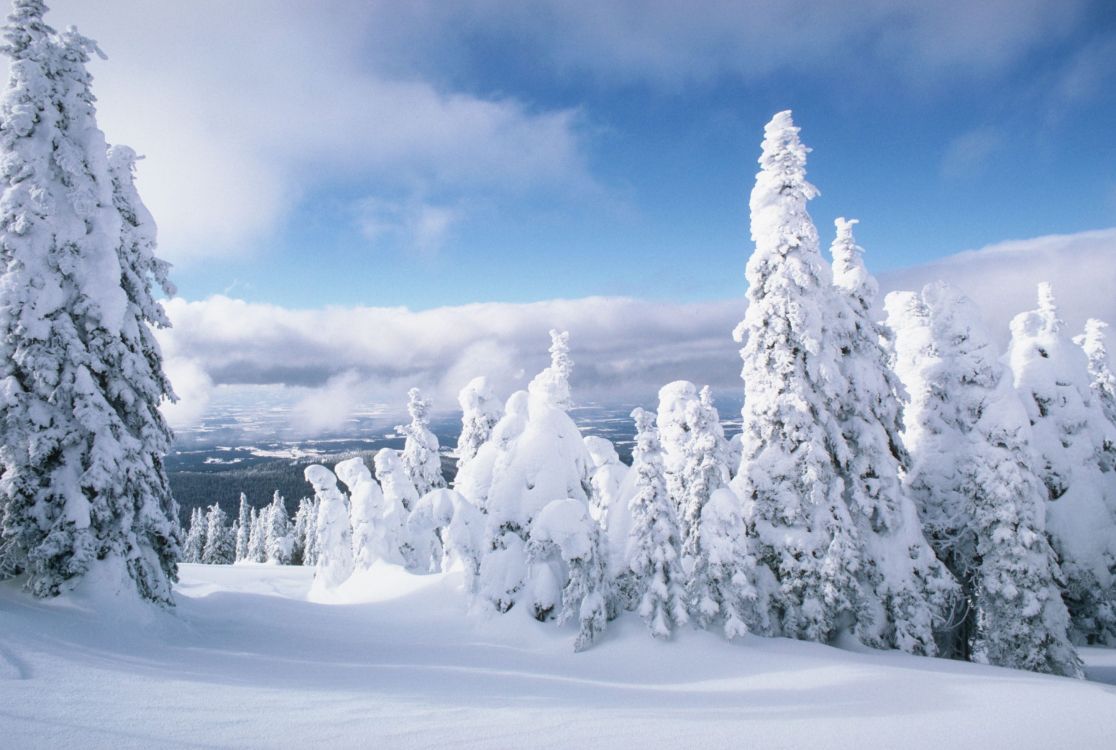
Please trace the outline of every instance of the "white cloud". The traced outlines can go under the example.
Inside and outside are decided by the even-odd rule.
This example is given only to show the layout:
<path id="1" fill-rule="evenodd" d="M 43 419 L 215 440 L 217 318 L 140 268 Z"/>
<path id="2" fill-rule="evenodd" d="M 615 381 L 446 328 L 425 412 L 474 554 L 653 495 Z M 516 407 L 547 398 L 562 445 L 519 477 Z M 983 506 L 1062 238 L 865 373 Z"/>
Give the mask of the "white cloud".
<path id="1" fill-rule="evenodd" d="M 203 301 L 170 300 L 167 307 L 175 328 L 158 333 L 172 366 L 171 378 L 184 397 L 205 398 L 205 389 L 195 390 L 199 371 L 219 385 L 286 386 L 302 401 L 297 413 L 305 430 L 319 431 L 340 425 L 356 406 L 373 402 L 403 404 L 407 388 L 417 385 L 433 396 L 438 408 L 454 409 L 457 391 L 475 375 L 488 375 L 504 397 L 547 364 L 548 328 L 570 329 L 575 366 L 573 384 L 577 401 L 651 401 L 660 385 L 681 378 L 709 384 L 724 394 L 740 390 L 738 351 L 729 334 L 744 312 L 743 279 L 740 299 L 687 304 L 616 298 L 553 300 L 527 304 L 486 303 L 419 311 L 368 307 L 298 310 L 216 296 Z M 1033 306 L 1037 282 L 1053 281 L 1063 316 L 1072 331 L 1080 329 L 1088 316 L 1116 320 L 1116 228 L 1002 243 L 880 277 L 882 290 L 913 289 L 940 278 L 960 287 L 982 306 L 987 321 L 1005 344 L 1010 317 Z M 178 363 L 185 359 L 199 368 L 182 375 Z M 196 414 L 205 409 L 202 401 L 191 406 Z M 185 377 L 190 386 L 185 391 L 177 378 Z"/>
<path id="2" fill-rule="evenodd" d="M 984 171 L 990 159 L 1003 143 L 1003 137 L 997 130 L 990 128 L 980 128 L 958 135 L 947 146 L 941 162 L 941 172 L 943 176 L 954 179 L 974 176 Z"/>
<path id="3" fill-rule="evenodd" d="M 359 202 L 356 208 L 358 226 L 363 236 L 376 245 L 385 239 L 391 239 L 408 251 L 421 256 L 433 256 L 442 248 L 456 225 L 463 219 L 465 212 L 461 207 L 452 205 L 437 205 L 414 197 L 405 201 L 391 201 L 376 197 L 369 197 Z"/>
<path id="4" fill-rule="evenodd" d="M 595 189 L 584 160 L 576 110 L 536 111 L 509 97 L 480 97 L 439 88 L 409 72 L 373 66 L 367 47 L 376 8 L 366 3 L 334 3 L 201 0 L 185 3 L 116 0 L 96 3 L 55 0 L 47 20 L 59 26 L 74 24 L 101 44 L 110 61 L 92 63 L 100 124 L 111 142 L 127 143 L 149 158 L 140 164 L 138 187 L 159 222 L 161 253 L 175 263 L 253 252 L 308 191 L 353 181 L 390 193 L 421 187 L 478 191 L 519 191 L 544 186 L 574 191 Z M 435 242 L 448 217 L 435 211 L 419 218 L 420 241 Z"/>
<path id="5" fill-rule="evenodd" d="M 210 403 L 214 384 L 199 362 L 193 359 L 177 357 L 167 357 L 164 362 L 164 367 L 178 398 L 176 402 L 164 402 L 162 408 L 163 414 L 172 428 L 190 427 L 198 423 L 205 415 Z"/>

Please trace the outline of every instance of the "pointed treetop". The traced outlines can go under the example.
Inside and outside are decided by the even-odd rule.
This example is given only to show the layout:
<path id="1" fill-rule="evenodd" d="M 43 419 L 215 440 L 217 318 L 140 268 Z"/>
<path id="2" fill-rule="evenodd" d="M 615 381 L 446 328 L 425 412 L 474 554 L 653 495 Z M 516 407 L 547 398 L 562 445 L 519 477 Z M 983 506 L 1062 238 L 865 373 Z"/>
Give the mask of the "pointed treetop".
<path id="1" fill-rule="evenodd" d="M 864 249 L 857 244 L 853 232 L 853 226 L 860 222 L 856 219 L 847 219 L 839 217 L 835 220 L 836 237 L 830 249 L 832 260 L 834 284 L 858 299 L 866 309 L 874 304 L 878 289 L 877 282 L 867 269 L 863 261 Z"/>
<path id="2" fill-rule="evenodd" d="M 1040 282 L 1037 287 L 1038 307 L 1039 311 L 1052 319 L 1057 320 L 1057 307 L 1052 285 L 1050 282 Z"/>
<path id="3" fill-rule="evenodd" d="M 652 432 L 655 428 L 655 414 L 641 407 L 636 407 L 630 414 L 631 418 L 635 421 L 637 435 L 643 435 Z"/>
<path id="4" fill-rule="evenodd" d="M 538 374 L 528 386 L 529 392 L 550 406 L 565 410 L 571 405 L 569 380 L 572 372 L 573 362 L 569 355 L 569 332 L 551 329 L 549 333 L 551 338 L 551 344 L 549 351 L 551 358 L 550 366 Z"/>
<path id="5" fill-rule="evenodd" d="M 425 421 L 431 407 L 431 402 L 422 398 L 420 389 L 416 388 L 411 388 L 408 392 L 408 403 L 407 408 L 409 414 L 414 421 Z"/>

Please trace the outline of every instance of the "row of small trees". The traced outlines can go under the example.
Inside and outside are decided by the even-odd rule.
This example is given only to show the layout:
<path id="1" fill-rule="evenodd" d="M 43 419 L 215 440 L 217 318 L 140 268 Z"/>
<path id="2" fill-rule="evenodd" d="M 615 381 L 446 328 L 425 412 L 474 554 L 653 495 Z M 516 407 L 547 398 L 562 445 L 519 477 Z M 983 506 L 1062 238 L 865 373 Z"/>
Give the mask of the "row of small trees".
<path id="1" fill-rule="evenodd" d="M 441 488 L 437 442 L 424 420 L 428 406 L 414 390 L 402 461 L 385 473 L 377 455 L 377 482 L 360 460 L 306 469 L 317 498 L 318 584 L 337 587 L 380 558 L 422 572 L 460 566 L 472 596 L 501 613 L 524 606 L 537 618 L 578 621 L 577 648 L 589 646 L 621 608 L 637 611 L 657 638 L 686 623 L 720 628 L 731 638 L 747 632 L 827 642 L 846 632 L 865 644 L 1079 677 L 1082 669 L 1073 644 L 1116 642 L 1114 575 L 1116 563 L 1116 380 L 1110 372 L 1100 322 L 1091 322 L 1077 344 L 1067 338 L 1048 286 L 1040 287 L 1040 307 L 1013 320 L 1010 367 L 1002 361 L 973 304 L 944 283 L 887 297 L 887 323 L 874 319 L 877 284 L 865 267 L 849 221 L 838 220 L 831 265 L 824 262 L 806 204 L 817 192 L 805 179 L 805 152 L 789 113 L 779 113 L 767 127 L 751 209 L 755 252 L 747 265 L 749 309 L 739 328 L 745 390 L 742 435 L 727 442 L 708 391 L 682 381 L 663 387 L 657 414 L 633 411 L 637 431 L 632 467 L 622 465 L 608 440 L 582 436 L 570 418 L 568 336 L 552 331 L 551 365 L 502 407 L 482 377 L 462 390 L 463 423 L 453 489 Z"/>
<path id="2" fill-rule="evenodd" d="M 231 564 L 237 562 L 250 562 L 284 564 L 314 564 L 316 560 L 313 544 L 315 537 L 312 531 L 316 524 L 316 505 L 310 498 L 302 498 L 293 523 L 287 512 L 284 499 L 276 491 L 271 503 L 260 509 L 250 506 L 245 495 L 241 493 L 238 517 L 229 524 L 228 514 L 217 504 L 193 510 L 183 546 L 182 562 L 213 564 Z"/>

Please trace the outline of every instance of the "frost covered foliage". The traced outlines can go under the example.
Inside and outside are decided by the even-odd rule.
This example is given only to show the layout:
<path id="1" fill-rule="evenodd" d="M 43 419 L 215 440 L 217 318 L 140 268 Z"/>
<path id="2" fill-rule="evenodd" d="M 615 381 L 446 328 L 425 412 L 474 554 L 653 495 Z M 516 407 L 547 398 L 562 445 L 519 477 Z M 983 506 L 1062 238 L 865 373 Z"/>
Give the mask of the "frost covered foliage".
<path id="1" fill-rule="evenodd" d="M 570 498 L 588 503 L 591 460 L 580 432 L 565 410 L 569 404 L 571 363 L 568 353 L 568 335 L 552 331 L 551 364 L 533 379 L 526 392 L 520 392 L 509 398 L 505 414 L 493 429 L 492 437 L 458 476 L 455 487 L 487 515 L 485 553 L 481 567 L 480 593 L 499 611 L 506 611 L 513 605 L 525 582 L 526 569 L 525 550 L 527 531 L 534 516 L 550 501 Z"/>
<path id="2" fill-rule="evenodd" d="M 266 544 L 266 508 L 261 511 L 253 507 L 250 512 L 247 554 L 244 561 L 259 563 L 267 562 Z"/>
<path id="3" fill-rule="evenodd" d="M 1015 381 L 1032 426 L 1038 471 L 1047 491 L 1046 527 L 1066 577 L 1066 599 L 1072 619 L 1074 640 L 1084 643 L 1116 643 L 1116 474 L 1113 465 L 1116 455 L 1116 426 L 1107 419 L 1092 389 L 1086 354 L 1065 335 L 1050 285 L 1039 285 L 1039 308 L 1013 318 L 1009 358 Z"/>
<path id="4" fill-rule="evenodd" d="M 633 492 L 628 502 L 632 523 L 628 536 L 626 557 L 629 570 L 618 580 L 620 601 L 627 607 L 636 609 L 656 638 L 669 638 L 675 628 L 688 622 L 684 576 L 680 558 L 680 536 L 677 515 L 667 487 L 661 449 L 653 414 L 638 407 L 632 414 L 637 430 L 632 469 L 634 475 Z"/>
<path id="5" fill-rule="evenodd" d="M 132 185 L 133 152 L 121 146 L 110 151 L 96 122 L 87 63 L 96 44 L 71 30 L 59 35 L 42 21 L 46 7 L 39 0 L 17 0 L 4 31 L 4 52 L 11 61 L 8 87 L 0 104 L 0 430 L 0 576 L 25 575 L 27 588 L 39 597 L 58 594 L 102 559 L 119 559 L 141 597 L 171 605 L 181 533 L 163 462 L 172 436 L 157 407 L 163 398 L 173 398 L 150 327 L 169 325 L 152 287 L 157 285 L 172 294 L 164 263 L 153 256 L 155 226 Z"/>
<path id="6" fill-rule="evenodd" d="M 459 392 L 458 401 L 462 411 L 462 429 L 458 439 L 456 452 L 459 469 L 476 455 L 481 446 L 489 439 L 492 429 L 498 421 L 502 413 L 502 407 L 487 379 L 482 376 L 473 379 Z"/>
<path id="7" fill-rule="evenodd" d="M 618 501 L 623 484 L 629 468 L 621 462 L 614 445 L 607 439 L 595 436 L 586 436 L 583 441 L 590 457 L 592 467 L 590 478 L 590 512 L 596 520 L 603 523 L 610 508 Z"/>
<path id="8" fill-rule="evenodd" d="M 448 489 L 438 489 L 426 494 L 421 498 L 407 521 L 407 531 L 420 570 L 425 567 L 432 572 L 449 570 L 456 565 L 460 565 L 465 575 L 467 592 L 474 593 L 482 555 L 485 519 L 482 513 L 457 491 Z"/>
<path id="9" fill-rule="evenodd" d="M 731 486 L 743 502 L 751 524 L 757 562 L 772 572 L 778 585 L 771 598 L 776 631 L 789 637 L 826 641 L 858 620 L 861 543 L 845 504 L 844 485 L 837 467 L 848 459 L 835 406 L 847 387 L 829 325 L 838 311 L 829 268 L 821 261 L 816 230 L 805 207 L 818 191 L 805 179 L 806 147 L 801 143 L 789 112 L 780 112 L 766 125 L 760 167 L 751 196 L 751 234 L 756 247 L 746 266 L 748 310 L 735 335 L 742 344 L 744 398 L 740 468 Z"/>
<path id="10" fill-rule="evenodd" d="M 235 544 L 235 554 L 234 559 L 238 562 L 246 559 L 248 555 L 249 537 L 251 529 L 251 509 L 246 494 L 242 492 L 239 498 L 239 503 L 238 520 L 236 525 Z"/>
<path id="11" fill-rule="evenodd" d="M 543 508 L 532 521 L 527 548 L 527 558 L 532 584 L 532 612 L 540 621 L 556 615 L 558 625 L 576 620 L 579 626 L 574 646 L 575 651 L 583 651 L 597 641 L 607 624 L 611 591 L 601 531 L 584 502 L 572 499 L 554 500 Z"/>
<path id="12" fill-rule="evenodd" d="M 201 562 L 206 539 L 206 521 L 204 512 L 199 506 L 192 510 L 189 528 L 182 546 L 182 562 L 197 563 Z"/>
<path id="13" fill-rule="evenodd" d="M 839 456 L 839 467 L 844 484 L 846 502 L 864 551 L 858 575 L 863 599 L 855 633 L 862 642 L 879 647 L 894 647 L 910 653 L 936 654 L 934 627 L 944 624 L 957 590 L 956 582 L 937 557 L 923 535 L 916 507 L 902 484 L 900 474 L 908 457 L 902 443 L 901 383 L 890 367 L 884 344 L 891 332 L 871 317 L 879 286 L 863 263 L 863 249 L 856 244 L 852 229 L 855 221 L 836 219 L 836 238 L 831 248 L 837 304 L 832 336 L 840 351 L 840 364 L 847 386 L 839 401 L 837 414 L 846 448 Z"/>
<path id="14" fill-rule="evenodd" d="M 442 473 L 438 439 L 429 428 L 430 402 L 422 398 L 419 389 L 413 387 L 408 393 L 408 410 L 412 421 L 407 425 L 396 426 L 397 433 L 406 439 L 401 459 L 404 470 L 420 496 L 433 489 L 444 487 L 445 483 Z"/>
<path id="15" fill-rule="evenodd" d="M 326 467 L 316 464 L 305 468 L 304 476 L 314 489 L 317 508 L 315 531 L 315 550 L 316 554 L 314 586 L 329 589 L 337 587 L 352 575 L 354 568 L 350 516 L 347 498 L 338 488 L 336 476 Z"/>
<path id="16" fill-rule="evenodd" d="M 382 521 L 385 505 L 383 493 L 368 468 L 359 456 L 336 463 L 335 470 L 336 477 L 347 486 L 349 490 L 354 563 L 356 570 L 368 570 L 376 560 L 391 555 L 384 535 L 386 530 Z"/>
<path id="17" fill-rule="evenodd" d="M 296 563 L 310 567 L 316 565 L 317 559 L 317 517 L 318 505 L 316 499 L 308 498 L 301 498 L 299 509 L 296 514 L 295 529 L 296 543 L 298 550 L 296 557 Z"/>
<path id="18" fill-rule="evenodd" d="M 384 505 L 381 519 L 384 529 L 385 553 L 390 561 L 413 564 L 413 550 L 406 537 L 405 529 L 409 513 L 418 504 L 419 496 L 403 468 L 397 452 L 389 448 L 382 448 L 374 458 L 376 476 L 381 486 Z"/>
<path id="19" fill-rule="evenodd" d="M 1095 398 L 1110 422 L 1116 425 L 1116 376 L 1112 372 L 1105 342 L 1108 324 L 1098 319 L 1090 319 L 1086 321 L 1084 333 L 1074 339 L 1075 343 L 1081 346 L 1087 357 L 1092 390 Z"/>
<path id="20" fill-rule="evenodd" d="M 719 488 L 711 493 L 696 521 L 697 533 L 693 536 L 699 545 L 688 557 L 683 553 L 683 562 L 689 564 L 687 595 L 690 609 L 698 625 L 706 629 L 719 621 L 727 638 L 738 638 L 751 630 L 762 634 L 769 631 L 766 597 L 761 601 L 755 584 L 756 570 L 755 561 L 748 548 L 746 526 L 737 496 L 728 488 Z"/>
<path id="21" fill-rule="evenodd" d="M 284 500 L 277 490 L 273 495 L 273 500 L 266 510 L 264 533 L 264 545 L 267 562 L 285 565 L 290 564 L 293 552 L 293 541 L 291 536 L 290 523 Z"/>
<path id="22" fill-rule="evenodd" d="M 910 396 L 904 435 L 912 459 L 905 483 L 917 503 L 930 542 L 962 586 L 965 603 L 954 615 L 954 628 L 942 636 L 946 655 L 980 660 L 999 665 L 1067 675 L 1079 674 L 1079 662 L 1067 635 L 1068 615 L 1060 597 L 1058 564 L 1044 534 L 1044 488 L 1033 470 L 1028 417 L 974 304 L 944 283 L 927 286 L 921 293 L 893 293 L 885 300 L 889 323 L 894 330 L 894 366 Z"/>
<path id="23" fill-rule="evenodd" d="M 207 564 L 230 564 L 234 562 L 235 542 L 232 531 L 227 522 L 227 515 L 218 503 L 209 507 L 206 517 L 206 530 L 205 541 L 200 562 Z"/>
<path id="24" fill-rule="evenodd" d="M 723 430 L 708 387 L 699 390 L 690 381 L 675 381 L 659 390 L 659 405 L 656 419 L 663 451 L 663 461 L 669 490 L 679 516 L 682 538 L 686 540 L 692 535 L 696 536 L 696 521 L 711 492 L 727 483 L 729 476 L 726 460 L 726 447 Z M 696 538 L 691 542 L 696 550 Z"/>

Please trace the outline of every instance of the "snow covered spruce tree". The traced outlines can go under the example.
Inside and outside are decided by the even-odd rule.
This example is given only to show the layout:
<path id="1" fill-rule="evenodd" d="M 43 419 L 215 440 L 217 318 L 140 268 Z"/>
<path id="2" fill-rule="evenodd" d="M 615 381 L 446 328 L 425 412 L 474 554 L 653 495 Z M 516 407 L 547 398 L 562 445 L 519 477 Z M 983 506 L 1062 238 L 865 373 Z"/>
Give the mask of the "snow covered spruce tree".
<path id="1" fill-rule="evenodd" d="M 264 548 L 267 562 L 285 565 L 290 564 L 292 555 L 293 541 L 291 537 L 289 517 L 286 508 L 284 499 L 276 489 L 273 495 L 273 500 L 266 510 L 266 520 L 264 532 Z"/>
<path id="2" fill-rule="evenodd" d="M 209 507 L 206 517 L 206 540 L 202 553 L 201 562 L 209 565 L 230 564 L 234 562 L 235 546 L 232 530 L 227 523 L 227 513 L 216 503 Z"/>
<path id="3" fill-rule="evenodd" d="M 384 507 L 381 519 L 383 527 L 385 549 L 391 562 L 412 566 L 415 562 L 414 550 L 410 544 L 406 532 L 406 526 L 409 514 L 418 504 L 419 496 L 403 468 L 397 452 L 389 448 L 384 448 L 376 453 L 374 460 L 376 477 L 379 481 L 382 491 Z"/>
<path id="4" fill-rule="evenodd" d="M 719 620 L 725 636 L 730 639 L 739 637 L 750 631 L 764 634 L 770 631 L 766 598 L 760 599 L 761 590 L 755 586 L 756 571 L 755 560 L 749 551 L 746 527 L 738 499 L 731 490 L 723 487 L 713 491 L 702 507 L 696 523 L 698 530 L 694 537 L 699 546 L 689 554 L 688 560 L 691 566 L 687 581 L 687 593 L 689 608 L 698 625 L 706 629 Z M 683 563 L 687 563 L 687 552 L 683 547 Z"/>
<path id="5" fill-rule="evenodd" d="M 183 562 L 196 563 L 201 562 L 206 539 L 206 527 L 207 523 L 202 508 L 196 506 L 191 513 L 190 525 L 183 544 L 181 558 Z"/>
<path id="6" fill-rule="evenodd" d="M 314 586 L 321 589 L 332 589 L 347 580 L 353 573 L 354 563 L 348 499 L 337 487 L 337 478 L 328 468 L 315 463 L 305 469 L 304 476 L 314 489 L 318 507 L 316 525 L 314 530 L 316 554 Z"/>
<path id="7" fill-rule="evenodd" d="M 502 414 L 502 407 L 487 379 L 482 376 L 473 379 L 459 392 L 458 401 L 462 411 L 462 429 L 458 439 L 456 452 L 459 469 L 476 455 L 481 446 L 488 441 L 492 430 Z"/>
<path id="8" fill-rule="evenodd" d="M 1108 324 L 1098 319 L 1090 319 L 1086 321 L 1084 333 L 1074 338 L 1075 343 L 1082 347 L 1088 359 L 1088 370 L 1091 377 L 1091 387 L 1095 398 L 1110 422 L 1116 425 L 1116 376 L 1112 371 L 1105 341 Z"/>
<path id="9" fill-rule="evenodd" d="M 421 392 L 416 387 L 408 391 L 408 410 L 412 421 L 407 425 L 396 426 L 396 432 L 405 438 L 405 443 L 401 458 L 404 469 L 420 497 L 433 489 L 444 487 L 445 483 L 442 473 L 438 439 L 429 428 L 429 414 L 431 403 L 421 397 Z"/>
<path id="10" fill-rule="evenodd" d="M 245 493 L 241 492 L 240 497 L 237 526 L 236 527 L 235 560 L 237 562 L 245 560 L 248 554 L 249 540 L 251 529 L 251 508 L 249 504 Z"/>
<path id="11" fill-rule="evenodd" d="M 907 292 L 887 295 L 888 324 L 894 330 L 894 367 L 910 395 L 903 436 L 912 459 L 905 483 L 917 504 L 930 542 L 961 585 L 964 601 L 952 616 L 954 628 L 940 633 L 943 654 L 1005 666 L 1066 675 L 1079 675 L 1080 664 L 1067 635 L 1069 619 L 1058 586 L 1060 575 L 1055 556 L 1044 534 L 1044 488 L 1035 473 L 1028 417 L 974 304 L 947 284 L 932 284 L 919 294 Z"/>
<path id="12" fill-rule="evenodd" d="M 533 572 L 532 581 L 538 583 L 555 583 L 560 590 L 534 592 L 534 615 L 541 620 L 546 619 L 557 608 L 556 618 L 559 625 L 577 619 L 579 627 L 574 646 L 575 651 L 585 650 L 597 640 L 606 627 L 612 596 L 600 527 L 592 517 L 586 503 L 573 499 L 559 499 L 547 504 L 532 521 L 527 548 L 527 562 Z M 536 574 L 545 568 L 549 574 L 544 576 Z"/>
<path id="13" fill-rule="evenodd" d="M 586 436 L 583 440 L 591 460 L 590 490 L 590 512 L 598 522 L 603 522 L 607 517 L 609 508 L 619 499 L 621 489 L 630 468 L 621 462 L 615 447 L 608 439 L 596 436 Z"/>
<path id="14" fill-rule="evenodd" d="M 766 125 L 759 171 L 750 201 L 752 238 L 756 247 L 746 267 L 748 308 L 735 333 L 742 346 L 744 392 L 741 465 L 732 484 L 749 517 L 757 563 L 769 569 L 778 584 L 771 597 L 776 632 L 789 637 L 825 641 L 855 624 L 864 611 L 857 611 L 862 598 L 859 582 L 861 550 L 857 530 L 847 510 L 839 467 L 848 458 L 835 408 L 846 387 L 829 327 L 837 311 L 829 268 L 821 260 L 817 234 L 805 204 L 818 193 L 805 177 L 806 147 L 801 143 L 789 112 L 780 112 Z"/>
<path id="15" fill-rule="evenodd" d="M 879 287 L 863 263 L 863 249 L 856 244 L 852 230 L 855 220 L 836 219 L 836 238 L 831 248 L 838 305 L 832 335 L 841 353 L 840 363 L 847 387 L 839 402 L 837 413 L 847 450 L 839 457 L 846 501 L 862 544 L 863 556 L 859 574 L 865 608 L 876 610 L 858 619 L 855 633 L 862 642 L 878 647 L 894 647 L 910 653 L 935 654 L 934 626 L 944 624 L 958 587 L 923 535 L 917 509 L 902 484 L 900 474 L 908 457 L 902 443 L 901 382 L 891 369 L 883 343 L 891 333 L 871 316 Z"/>
<path id="16" fill-rule="evenodd" d="M 1066 601 L 1071 613 L 1074 640 L 1083 643 L 1116 643 L 1116 470 L 1116 427 L 1107 418 L 1092 392 L 1086 354 L 1066 336 L 1049 284 L 1039 284 L 1039 309 L 1016 316 L 1011 323 L 1012 336 L 1009 357 L 1015 383 L 1031 422 L 1040 476 L 1047 490 L 1046 528 L 1066 576 Z"/>
<path id="17" fill-rule="evenodd" d="M 368 570 L 376 560 L 383 558 L 387 552 L 384 537 L 385 530 L 381 520 L 384 513 L 384 495 L 361 457 L 355 457 L 339 462 L 335 467 L 335 474 L 349 489 L 354 563 L 356 570 Z"/>
<path id="18" fill-rule="evenodd" d="M 590 489 L 589 478 L 591 462 L 580 432 L 566 411 L 570 404 L 569 378 L 572 370 L 567 333 L 551 331 L 551 363 L 532 380 L 526 392 L 518 392 L 509 398 L 505 415 L 494 428 L 492 439 L 465 468 L 455 485 L 472 503 L 487 513 L 485 554 L 481 566 L 479 593 L 499 611 L 507 611 L 515 602 L 526 581 L 526 541 L 531 520 L 548 502 L 570 498 L 588 503 Z"/>
<path id="19" fill-rule="evenodd" d="M 628 537 L 627 553 L 628 571 L 618 581 L 620 601 L 627 607 L 636 609 L 656 638 L 669 638 L 675 628 L 688 622 L 683 571 L 680 560 L 680 536 L 677 515 L 667 488 L 660 444 L 653 414 L 638 407 L 632 413 L 637 432 L 633 458 L 634 490 L 629 502 L 632 524 Z"/>
<path id="20" fill-rule="evenodd" d="M 116 148 L 111 155 L 96 121 L 87 63 L 96 44 L 72 31 L 60 35 L 43 22 L 45 6 L 40 0 L 17 0 L 4 31 L 4 51 L 12 62 L 8 88 L 0 102 L 0 377 L 3 440 L 0 449 L 0 576 L 25 575 L 27 589 L 39 596 L 52 596 L 75 584 L 94 565 L 119 567 L 122 582 L 147 599 L 171 605 L 181 533 L 163 462 L 172 436 L 157 407 L 163 398 L 173 398 L 150 327 L 169 324 L 151 289 L 157 282 L 170 292 L 165 265 L 154 257 L 154 225 L 131 184 L 132 152 Z"/>

